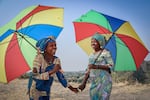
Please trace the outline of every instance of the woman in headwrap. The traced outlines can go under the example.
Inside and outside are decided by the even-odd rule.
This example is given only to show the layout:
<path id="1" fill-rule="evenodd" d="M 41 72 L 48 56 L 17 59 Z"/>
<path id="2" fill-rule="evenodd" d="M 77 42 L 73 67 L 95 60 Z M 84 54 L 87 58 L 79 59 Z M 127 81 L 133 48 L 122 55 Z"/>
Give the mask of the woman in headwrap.
<path id="1" fill-rule="evenodd" d="M 105 49 L 104 48 L 106 42 L 105 37 L 101 35 L 98 33 L 97 33 L 92 37 L 91 42 L 91 47 L 93 48 L 94 52 L 89 56 L 89 60 L 88 69 L 86 73 L 82 83 L 78 88 L 79 89 L 82 91 L 86 87 L 86 83 L 89 77 L 90 81 L 91 79 L 90 95 L 90 99 L 93 100 L 109 100 L 110 95 L 111 93 L 112 85 L 112 81 L 110 73 L 111 68 L 112 70 L 113 65 L 113 61 L 109 51 Z"/>
<path id="2" fill-rule="evenodd" d="M 50 100 L 50 92 L 52 84 L 54 79 L 54 78 L 55 73 L 59 81 L 65 88 L 67 87 L 71 90 L 75 92 L 79 91 L 78 90 L 70 85 L 68 83 L 61 71 L 61 66 L 60 59 L 56 56 L 55 55 L 56 49 L 57 49 L 56 45 L 56 41 L 55 41 L 54 37 L 50 36 L 52 37 L 44 38 L 40 40 L 36 43 L 36 47 L 38 48 L 38 53 L 35 58 L 33 62 L 33 72 L 29 80 L 28 88 L 29 90 L 29 96 L 30 100 Z"/>

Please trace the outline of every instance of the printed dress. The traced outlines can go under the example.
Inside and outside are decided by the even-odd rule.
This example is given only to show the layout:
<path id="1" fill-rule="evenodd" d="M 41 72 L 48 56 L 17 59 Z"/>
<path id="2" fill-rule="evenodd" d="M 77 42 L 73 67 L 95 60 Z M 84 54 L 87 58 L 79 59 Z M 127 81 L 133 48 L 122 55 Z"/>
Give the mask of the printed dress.
<path id="1" fill-rule="evenodd" d="M 111 76 L 107 71 L 100 69 L 91 69 L 90 72 L 91 87 L 90 88 L 90 96 L 91 100 L 109 100 L 110 92 L 111 94 L 112 85 L 112 81 Z M 89 64 L 102 65 L 109 64 L 113 65 L 113 61 L 109 51 L 105 50 L 104 49 L 102 53 L 101 53 L 99 57 L 98 56 L 100 52 L 94 53 L 90 55 L 89 60 Z M 97 59 L 96 61 L 94 60 Z"/>
<path id="2" fill-rule="evenodd" d="M 50 100 L 50 92 L 51 88 L 54 78 L 54 74 L 50 76 L 49 75 L 48 71 L 52 70 L 54 68 L 55 64 L 60 64 L 60 59 L 57 57 L 55 57 L 54 62 L 51 64 L 47 64 L 47 63 L 44 59 L 43 55 L 42 54 L 38 54 L 35 58 L 33 64 L 34 68 L 35 66 L 38 72 L 36 73 L 31 73 L 29 80 L 28 86 L 29 94 L 29 100 Z M 59 70 L 57 73 L 56 71 L 56 75 L 59 81 L 63 86 L 63 87 L 67 87 L 67 81 L 64 76 Z"/>

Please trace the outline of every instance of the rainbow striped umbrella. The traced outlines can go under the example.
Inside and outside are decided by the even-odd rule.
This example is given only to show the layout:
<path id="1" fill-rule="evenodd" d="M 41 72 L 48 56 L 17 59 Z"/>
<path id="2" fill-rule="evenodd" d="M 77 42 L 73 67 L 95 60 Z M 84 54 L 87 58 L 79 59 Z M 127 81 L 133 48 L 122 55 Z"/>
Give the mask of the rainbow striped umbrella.
<path id="1" fill-rule="evenodd" d="M 92 51 L 92 47 L 91 49 L 90 44 L 91 36 L 93 35 L 97 32 L 105 36 L 107 40 L 107 43 L 105 47 L 107 49 L 110 51 L 115 64 L 114 69 L 116 71 L 133 71 L 138 69 L 146 56 L 148 53 L 149 52 L 137 34 L 132 27 L 128 21 L 122 20 L 105 14 L 98 12 L 94 10 L 90 10 L 85 14 L 80 17 L 73 22 L 74 26 L 76 39 L 76 43 L 89 55 Z"/>
<path id="2" fill-rule="evenodd" d="M 1 69 L 0 78 L 0 82 L 8 83 L 10 81 L 18 77 L 24 73 L 28 71 L 32 68 L 32 63 L 34 58 L 36 54 L 36 50 L 34 46 L 37 40 L 52 35 L 56 38 L 57 38 L 63 28 L 63 13 L 64 9 L 63 8 L 47 6 L 37 5 L 39 6 L 33 6 L 29 7 L 21 12 L 18 16 L 15 17 L 12 21 L 1 28 L 0 29 L 0 50 L 1 54 L 0 59 L 0 71 Z"/>

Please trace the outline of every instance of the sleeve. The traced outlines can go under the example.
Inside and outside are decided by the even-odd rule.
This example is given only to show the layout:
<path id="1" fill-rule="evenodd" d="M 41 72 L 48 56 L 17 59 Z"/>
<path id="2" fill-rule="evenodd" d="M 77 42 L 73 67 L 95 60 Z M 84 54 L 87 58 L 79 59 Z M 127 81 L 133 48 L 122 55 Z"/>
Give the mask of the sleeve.
<path id="1" fill-rule="evenodd" d="M 39 55 L 36 55 L 33 61 L 33 68 L 37 68 L 36 69 L 39 74 L 40 66 L 41 68 L 42 59 L 41 58 L 41 54 L 37 54 Z"/>
<path id="2" fill-rule="evenodd" d="M 62 85 L 63 86 L 66 88 L 68 84 L 68 83 L 63 74 L 63 72 L 62 74 L 59 70 L 58 72 L 56 72 L 57 77 L 59 81 Z"/>
<path id="3" fill-rule="evenodd" d="M 52 63 L 57 64 L 61 65 L 60 59 L 59 58 L 55 58 L 54 62 Z"/>
<path id="4" fill-rule="evenodd" d="M 67 81 L 64 76 L 62 72 L 61 71 L 57 71 L 56 74 L 57 77 L 59 82 L 63 85 L 62 86 L 66 88 L 68 84 Z M 54 64 L 59 64 L 61 67 L 61 63 L 59 58 L 57 58 L 54 60 Z M 62 70 L 62 69 L 61 68 L 61 70 Z"/>
<path id="5" fill-rule="evenodd" d="M 32 72 L 30 72 L 29 75 L 28 85 L 28 89 L 30 92 L 30 87 L 31 89 L 33 79 L 32 78 Z"/>
<path id="6" fill-rule="evenodd" d="M 105 58 L 107 62 L 107 64 L 112 65 L 110 67 L 112 71 L 114 64 L 114 63 L 111 55 L 109 51 L 107 51 Z"/>
<path id="7" fill-rule="evenodd" d="M 95 59 L 93 53 L 89 55 L 88 64 L 94 64 L 95 63 Z"/>
<path id="8" fill-rule="evenodd" d="M 42 65 L 42 56 L 44 55 L 41 54 L 37 54 L 39 55 L 36 55 L 34 60 L 33 63 L 33 68 L 36 68 L 38 74 L 37 74 L 36 78 L 42 80 L 49 80 L 49 74 L 50 73 L 46 72 L 41 73 L 40 70 L 42 69 L 40 69 Z"/>

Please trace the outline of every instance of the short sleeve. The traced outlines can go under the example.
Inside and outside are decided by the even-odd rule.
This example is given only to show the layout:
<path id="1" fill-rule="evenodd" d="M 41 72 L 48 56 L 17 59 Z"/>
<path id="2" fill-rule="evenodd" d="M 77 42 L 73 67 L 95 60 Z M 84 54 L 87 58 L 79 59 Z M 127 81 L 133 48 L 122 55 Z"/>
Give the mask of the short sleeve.
<path id="1" fill-rule="evenodd" d="M 108 50 L 105 57 L 105 58 L 107 62 L 107 64 L 113 65 L 111 67 L 115 66 L 114 65 L 114 63 L 110 52 Z"/>
<path id="2" fill-rule="evenodd" d="M 63 72 L 62 74 L 59 70 L 58 72 L 56 72 L 57 77 L 59 81 L 62 85 L 62 86 L 67 87 L 68 83 L 66 79 L 63 74 Z"/>
<path id="3" fill-rule="evenodd" d="M 89 55 L 88 64 L 94 64 L 95 62 L 95 56 L 92 54 Z"/>
<path id="4" fill-rule="evenodd" d="M 52 63 L 57 64 L 61 65 L 61 62 L 59 58 L 55 58 L 54 62 Z"/>
<path id="5" fill-rule="evenodd" d="M 36 68 L 38 73 L 39 71 L 39 70 L 42 64 L 42 61 L 41 54 L 37 54 L 39 55 L 36 55 L 33 61 L 33 68 Z"/>

